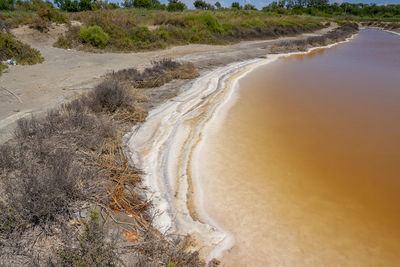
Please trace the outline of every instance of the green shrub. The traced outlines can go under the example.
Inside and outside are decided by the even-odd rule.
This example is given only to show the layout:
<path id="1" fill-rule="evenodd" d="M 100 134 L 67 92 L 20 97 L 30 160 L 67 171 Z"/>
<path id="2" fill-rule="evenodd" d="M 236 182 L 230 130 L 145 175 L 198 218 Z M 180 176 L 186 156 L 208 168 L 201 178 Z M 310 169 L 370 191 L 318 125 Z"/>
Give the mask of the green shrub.
<path id="1" fill-rule="evenodd" d="M 187 8 L 185 4 L 179 1 L 175 0 L 169 0 L 169 3 L 167 7 L 167 10 L 170 12 L 182 11 L 186 9 Z"/>
<path id="2" fill-rule="evenodd" d="M 151 6 L 153 6 L 151 1 L 149 0 L 134 0 L 133 2 L 133 6 L 136 8 L 142 8 L 149 9 L 153 7 Z"/>
<path id="3" fill-rule="evenodd" d="M 0 77 L 1 75 L 3 70 L 8 68 L 8 66 L 0 63 Z"/>
<path id="4" fill-rule="evenodd" d="M 163 29 L 159 29 L 156 33 L 158 38 L 164 40 L 164 41 L 168 41 L 169 35 L 167 31 Z"/>
<path id="5" fill-rule="evenodd" d="M 246 21 L 242 23 L 242 26 L 250 28 L 259 27 L 265 27 L 267 26 L 263 23 L 259 21 Z"/>
<path id="6" fill-rule="evenodd" d="M 188 25 L 191 25 L 206 26 L 209 31 L 214 32 L 221 32 L 222 30 L 221 25 L 216 17 L 213 13 L 209 12 L 200 12 L 202 13 L 195 14 L 191 14 L 186 17 L 186 21 Z"/>
<path id="7" fill-rule="evenodd" d="M 17 63 L 17 64 L 26 65 L 26 64 L 31 65 L 43 62 L 44 60 L 40 53 L 37 49 L 32 48 L 28 45 L 16 40 L 9 34 L 0 31 L 0 61 L 1 61 L 13 58 Z"/>
<path id="8" fill-rule="evenodd" d="M 150 31 L 147 26 L 140 26 L 136 27 L 133 27 L 130 32 L 129 35 L 130 38 L 135 41 L 155 41 L 153 32 Z"/>
<path id="9" fill-rule="evenodd" d="M 0 10 L 14 10 L 14 8 L 15 0 L 0 0 Z"/>
<path id="10" fill-rule="evenodd" d="M 82 27 L 80 31 L 80 36 L 82 39 L 83 43 L 88 43 L 96 47 L 103 48 L 105 48 L 108 43 L 109 39 L 109 35 L 105 32 L 103 30 L 101 27 L 96 25 L 97 26 Z"/>
<path id="11" fill-rule="evenodd" d="M 233 32 L 234 25 L 231 23 L 223 23 L 221 26 L 222 29 L 224 34 L 233 36 L 234 34 L 234 30 Z"/>

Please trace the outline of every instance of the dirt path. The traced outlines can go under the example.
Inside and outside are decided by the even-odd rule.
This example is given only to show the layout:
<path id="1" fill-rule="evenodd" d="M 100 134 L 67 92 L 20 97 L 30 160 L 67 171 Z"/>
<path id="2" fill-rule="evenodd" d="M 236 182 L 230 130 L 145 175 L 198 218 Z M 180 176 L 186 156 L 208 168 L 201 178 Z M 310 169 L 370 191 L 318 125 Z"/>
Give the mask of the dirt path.
<path id="1" fill-rule="evenodd" d="M 60 49 L 51 47 L 58 35 L 66 30 L 65 26 L 56 26 L 47 33 L 41 33 L 25 26 L 13 30 L 12 33 L 20 40 L 40 50 L 46 60 L 41 64 L 30 66 L 11 66 L 0 78 L 0 143 L 10 139 L 16 121 L 20 118 L 41 112 L 61 103 L 75 95 L 93 87 L 93 85 L 99 82 L 104 74 L 111 71 L 132 67 L 142 69 L 149 65 L 151 61 L 166 58 L 179 58 L 196 62 L 199 68 L 206 68 L 213 65 L 220 65 L 229 62 L 242 60 L 264 54 L 263 47 L 265 43 L 275 42 L 278 40 L 243 42 L 238 44 L 225 46 L 205 45 L 190 45 L 173 47 L 165 50 L 139 53 L 128 53 L 124 54 L 112 53 L 97 54 L 80 51 Z M 333 28 L 332 26 L 314 33 L 322 34 Z"/>

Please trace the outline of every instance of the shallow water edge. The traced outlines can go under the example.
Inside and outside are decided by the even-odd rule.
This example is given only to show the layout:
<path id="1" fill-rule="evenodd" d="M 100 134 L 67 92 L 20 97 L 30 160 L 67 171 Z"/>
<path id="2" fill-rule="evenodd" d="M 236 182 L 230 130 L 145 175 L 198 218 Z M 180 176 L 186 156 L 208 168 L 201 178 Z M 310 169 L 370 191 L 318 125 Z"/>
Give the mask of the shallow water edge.
<path id="1" fill-rule="evenodd" d="M 344 41 L 332 44 L 325 47 L 316 47 L 304 52 L 270 55 L 266 58 L 260 58 L 231 64 L 206 73 L 194 81 L 190 89 L 160 106 L 150 112 L 146 122 L 133 128 L 131 133 L 127 135 L 127 151 L 136 166 L 144 171 L 143 184 L 148 190 L 147 197 L 152 200 L 155 212 L 159 214 L 155 220 L 155 224 L 161 232 L 168 234 L 190 234 L 195 240 L 202 256 L 208 260 L 220 257 L 223 252 L 233 246 L 234 242 L 233 237 L 223 229 L 211 218 L 207 214 L 202 204 L 203 194 L 198 182 L 198 151 L 205 142 L 210 124 L 217 124 L 224 120 L 224 115 L 235 102 L 237 98 L 237 85 L 240 79 L 253 70 L 260 66 L 271 63 L 279 58 L 294 55 L 305 54 L 317 49 L 325 49 L 351 40 L 353 36 Z"/>

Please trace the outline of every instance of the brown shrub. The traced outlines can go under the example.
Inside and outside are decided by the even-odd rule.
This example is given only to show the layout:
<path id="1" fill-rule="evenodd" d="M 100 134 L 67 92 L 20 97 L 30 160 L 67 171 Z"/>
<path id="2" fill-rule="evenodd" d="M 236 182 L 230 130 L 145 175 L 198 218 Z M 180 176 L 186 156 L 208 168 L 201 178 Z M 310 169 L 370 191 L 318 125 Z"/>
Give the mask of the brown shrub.
<path id="1" fill-rule="evenodd" d="M 69 216 L 71 203 L 83 197 L 88 197 L 87 192 L 90 182 L 93 183 L 97 171 L 95 166 L 91 165 L 85 166 L 81 160 L 88 159 L 87 155 L 92 151 L 100 150 L 105 139 L 113 136 L 112 127 L 105 121 L 87 113 L 77 112 L 71 106 L 69 111 L 66 107 L 63 111 L 56 110 L 52 111 L 43 119 L 32 118 L 19 120 L 15 131 L 16 141 L 15 146 L 5 145 L 0 147 L 0 176 L 4 179 L 7 201 L 11 207 L 15 209 L 22 218 L 34 224 L 44 226 L 49 222 L 53 222 L 62 217 Z"/>
<path id="2" fill-rule="evenodd" d="M 330 43 L 341 41 L 350 36 L 358 31 L 358 25 L 355 23 L 347 23 L 321 36 L 311 36 L 304 39 L 286 40 L 282 41 L 275 45 L 272 45 L 269 49 L 271 53 L 283 53 L 301 51 L 306 51 L 310 47 L 321 46 L 325 46 Z"/>
<path id="3" fill-rule="evenodd" d="M 128 91 L 127 87 L 117 80 L 115 79 L 107 79 L 95 87 L 95 88 L 89 95 L 90 103 L 89 101 L 89 106 L 93 111 L 97 112 L 104 111 L 113 113 L 118 109 L 129 109 L 133 108 L 134 100 L 131 95 Z"/>
<path id="4" fill-rule="evenodd" d="M 131 83 L 134 87 L 139 88 L 147 88 L 158 87 L 164 84 L 169 82 L 174 79 L 192 79 L 198 77 L 199 75 L 195 66 L 191 63 L 181 63 L 174 61 L 170 59 L 162 59 L 164 60 L 156 61 L 152 62 L 152 66 L 147 68 L 142 72 L 140 72 L 135 69 L 127 69 L 116 72 L 109 74 L 109 76 L 120 81 L 126 81 Z"/>
<path id="5" fill-rule="evenodd" d="M 58 9 L 52 8 L 42 8 L 36 11 L 39 18 L 40 18 L 43 20 L 45 20 L 58 23 L 68 23 L 69 21 L 68 17 L 57 10 Z"/>
<path id="6" fill-rule="evenodd" d="M 109 77 L 86 96 L 82 96 L 56 109 L 50 110 L 45 117 L 32 117 L 19 120 L 15 132 L 15 139 L 11 144 L 0 146 L 0 189 L 5 191 L 5 203 L 0 203 L 0 264 L 13 262 L 20 266 L 23 261 L 33 264 L 68 265 L 111 266 L 119 263 L 114 244 L 107 241 L 104 230 L 98 220 L 93 218 L 84 224 L 83 234 L 77 237 L 76 232 L 68 232 L 69 219 L 74 218 L 82 203 L 95 203 L 110 212 L 109 208 L 130 214 L 136 220 L 138 241 L 129 251 L 137 253 L 140 262 L 147 264 L 163 264 L 174 263 L 179 266 L 203 266 L 197 252 L 190 252 L 191 243 L 185 238 L 175 237 L 167 238 L 152 228 L 150 216 L 147 211 L 151 203 L 143 200 L 140 194 L 136 194 L 141 178 L 141 172 L 129 165 L 120 141 L 121 129 L 145 118 L 146 111 L 141 109 L 138 102 L 146 100 L 129 87 L 125 80 L 137 75 L 144 75 L 134 70 L 127 70 L 119 73 L 126 79 L 120 82 L 113 76 Z M 45 242 L 51 242 L 54 229 L 62 229 L 66 236 L 56 236 L 57 246 L 64 243 L 65 249 L 58 260 L 55 250 L 47 250 L 45 259 L 35 245 L 39 234 L 34 229 L 41 229 L 40 234 L 45 233 Z M 148 70 L 143 77 L 149 78 L 155 75 L 175 72 L 186 65 L 168 60 L 153 63 L 154 70 Z M 193 69 L 186 73 L 183 69 L 175 77 L 190 77 L 197 70 Z"/>
<path id="7" fill-rule="evenodd" d="M 53 45 L 53 46 L 67 49 L 72 48 L 75 46 L 79 46 L 80 44 L 80 27 L 78 26 L 72 26 L 70 25 L 68 30 L 64 35 L 60 35 L 56 42 Z"/>
<path id="8" fill-rule="evenodd" d="M 180 237 L 182 236 L 172 236 L 168 239 L 156 232 L 152 231 L 145 232 L 142 240 L 133 244 L 134 249 L 140 253 L 139 261 L 136 266 L 145 266 L 145 264 L 149 262 L 156 263 L 163 263 L 166 265 L 170 264 L 173 266 L 191 266 L 196 267 L 205 266 L 205 263 L 200 259 L 198 251 L 190 251 L 193 240 L 188 236 Z"/>

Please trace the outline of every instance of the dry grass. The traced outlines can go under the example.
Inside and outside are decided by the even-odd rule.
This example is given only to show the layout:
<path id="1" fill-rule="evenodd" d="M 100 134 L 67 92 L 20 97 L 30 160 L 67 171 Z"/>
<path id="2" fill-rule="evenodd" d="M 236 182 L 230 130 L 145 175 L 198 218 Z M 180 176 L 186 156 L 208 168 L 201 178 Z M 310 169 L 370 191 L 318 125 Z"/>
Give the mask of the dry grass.
<path id="1" fill-rule="evenodd" d="M 5 197 L 0 204 L 0 264 L 19 266 L 29 263 L 40 265 L 96 266 L 101 265 L 111 266 L 117 264 L 121 255 L 134 253 L 140 263 L 163 265 L 173 262 L 179 266 L 201 266 L 205 264 L 199 260 L 198 252 L 190 252 L 191 246 L 187 239 L 178 237 L 168 238 L 159 233 L 152 225 L 153 215 L 149 213 L 150 202 L 142 197 L 140 185 L 142 172 L 130 165 L 122 149 L 121 137 L 126 129 L 145 119 L 147 112 L 140 107 L 143 100 L 129 83 L 132 78 L 129 74 L 138 75 L 137 70 L 122 71 L 126 77 L 119 82 L 113 74 L 86 95 L 49 112 L 43 117 L 33 117 L 19 120 L 15 133 L 15 138 L 12 143 L 0 146 L 0 189 Z M 111 233 L 99 224 L 119 212 L 129 214 L 133 219 L 129 229 L 122 227 L 117 240 L 128 238 L 133 244 L 124 248 L 115 248 L 114 243 L 109 241 Z M 167 75 L 186 65 L 168 60 L 153 63 L 153 70 L 149 69 L 141 74 L 146 79 L 152 78 L 155 73 Z M 76 214 L 89 209 L 82 206 L 100 206 L 102 218 L 91 219 L 86 222 L 78 220 Z M 176 75 L 171 77 L 187 77 L 188 74 Z M 113 219 L 116 225 L 125 225 Z M 49 243 L 53 249 L 49 250 Z"/>
<path id="2" fill-rule="evenodd" d="M 116 72 L 109 74 L 109 78 L 110 77 L 119 81 L 124 81 L 129 83 L 133 86 L 137 88 L 147 88 L 158 87 L 174 79 L 192 79 L 198 77 L 199 75 L 196 69 L 192 63 L 181 63 L 173 61 L 169 59 L 164 59 L 164 60 L 153 62 L 151 67 L 147 68 L 142 72 L 140 72 L 135 69 L 127 69 Z"/>
<path id="3" fill-rule="evenodd" d="M 110 51 L 122 51 L 122 52 L 163 49 L 171 45 L 182 45 L 190 43 L 225 44 L 238 41 L 265 38 L 273 38 L 312 31 L 323 27 L 317 19 L 289 16 L 273 15 L 258 11 L 235 11 L 231 10 L 219 11 L 187 11 L 179 13 L 174 13 L 162 11 L 112 10 L 100 10 L 89 12 L 82 12 L 71 15 L 71 19 L 78 20 L 86 26 L 99 26 L 110 37 L 106 46 L 101 48 Z M 67 33 L 68 37 L 61 37 L 55 45 L 59 47 L 84 49 L 91 51 L 101 51 L 98 47 L 83 42 L 82 37 L 76 30 L 72 30 Z"/>
<path id="4" fill-rule="evenodd" d="M 302 51 L 307 51 L 308 48 L 319 46 L 325 46 L 331 43 L 345 40 L 345 39 L 358 32 L 358 25 L 354 23 L 348 23 L 333 30 L 321 36 L 312 36 L 302 39 L 290 40 L 286 40 L 282 41 L 275 45 L 272 45 L 269 49 L 270 53 L 282 53 Z"/>

